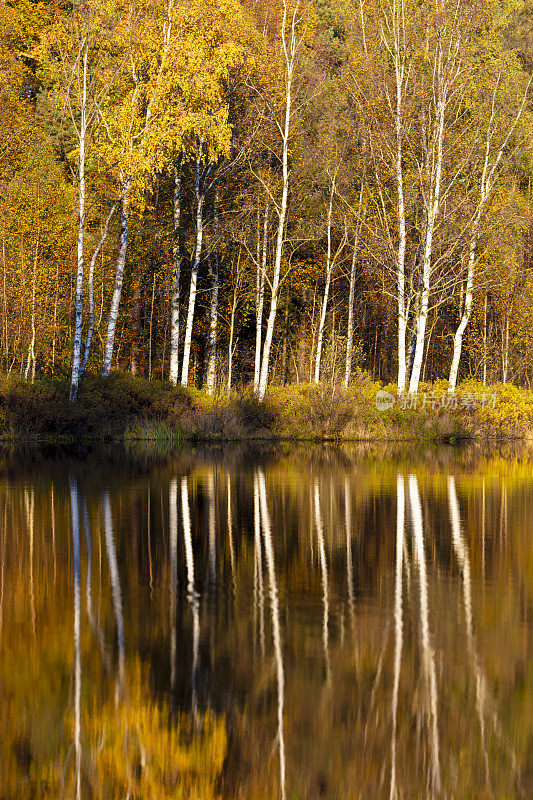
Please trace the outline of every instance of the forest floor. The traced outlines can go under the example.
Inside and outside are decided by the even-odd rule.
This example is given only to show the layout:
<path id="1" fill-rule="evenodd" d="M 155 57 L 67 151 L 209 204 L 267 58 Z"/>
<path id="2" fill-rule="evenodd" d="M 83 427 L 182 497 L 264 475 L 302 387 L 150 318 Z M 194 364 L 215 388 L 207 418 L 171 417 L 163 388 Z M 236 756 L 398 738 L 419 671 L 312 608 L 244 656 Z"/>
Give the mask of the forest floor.
<path id="1" fill-rule="evenodd" d="M 421 385 L 415 399 L 408 396 L 398 397 L 396 386 L 383 386 L 361 371 L 347 390 L 329 385 L 299 384 L 270 388 L 263 403 L 259 403 L 249 389 L 211 396 L 194 388 L 172 387 L 169 383 L 148 380 L 117 372 L 105 380 L 88 373 L 84 378 L 77 403 L 68 403 L 68 378 L 39 379 L 33 385 L 16 378 L 0 378 L 0 440 L 55 442 L 106 441 L 172 443 L 183 441 L 219 441 L 291 439 L 300 440 L 370 440 L 377 439 L 454 442 L 464 439 L 533 438 L 533 393 L 507 384 L 484 385 L 471 380 L 461 383 L 453 397 L 448 395 L 446 381 Z"/>

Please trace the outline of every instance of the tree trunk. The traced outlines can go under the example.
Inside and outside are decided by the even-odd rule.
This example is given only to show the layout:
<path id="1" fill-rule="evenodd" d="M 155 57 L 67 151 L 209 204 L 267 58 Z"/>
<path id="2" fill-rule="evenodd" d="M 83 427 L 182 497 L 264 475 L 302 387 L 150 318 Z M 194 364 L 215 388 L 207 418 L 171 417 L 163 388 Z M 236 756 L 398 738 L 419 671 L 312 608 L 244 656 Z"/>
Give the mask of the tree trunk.
<path id="1" fill-rule="evenodd" d="M 152 289 L 151 306 L 150 316 L 149 335 L 149 368 L 148 370 L 149 380 L 151 380 L 152 374 L 152 359 L 153 337 L 153 317 L 155 297 L 155 291 L 156 275 L 154 272 Z"/>
<path id="2" fill-rule="evenodd" d="M 269 362 L 277 310 L 281 273 L 281 266 L 288 201 L 289 176 L 288 161 L 288 150 L 291 114 L 292 83 L 297 46 L 296 37 L 296 8 L 293 15 L 291 29 L 290 41 L 287 45 L 287 7 L 284 2 L 282 29 L 282 40 L 286 66 L 286 82 L 285 117 L 282 138 L 283 147 L 282 152 L 282 167 L 283 183 L 281 203 L 279 209 L 277 234 L 270 307 L 263 349 L 258 394 L 260 402 L 264 399 L 268 381 Z"/>
<path id="3" fill-rule="evenodd" d="M 256 336 L 255 353 L 254 376 L 254 392 L 258 392 L 260 375 L 261 355 L 262 329 L 265 284 L 266 276 L 267 252 L 268 223 L 269 213 L 269 205 L 268 201 L 265 205 L 263 228 L 262 248 L 261 261 L 258 246 L 257 276 L 256 281 Z"/>
<path id="4" fill-rule="evenodd" d="M 83 54 L 83 77 L 79 147 L 79 190 L 78 215 L 77 264 L 75 310 L 75 322 L 70 392 L 70 402 L 76 400 L 78 391 L 83 320 L 83 294 L 84 260 L 85 205 L 85 142 L 87 123 L 86 119 L 87 103 L 87 73 L 88 51 L 87 41 L 85 40 Z"/>
<path id="5" fill-rule="evenodd" d="M 8 339 L 8 326 L 7 303 L 6 280 L 6 273 L 7 269 L 6 265 L 5 238 L 3 238 L 2 248 L 3 254 L 3 309 L 4 321 L 3 328 L 5 357 L 5 371 L 8 371 L 9 360 Z M 54 329 L 53 356 L 52 359 L 52 370 L 53 372 L 54 360 L 55 330 L 55 326 Z M 57 272 L 56 274 L 56 307 L 57 305 Z"/>
<path id="6" fill-rule="evenodd" d="M 483 332 L 483 385 L 486 386 L 487 378 L 487 292 L 485 291 L 484 309 Z"/>
<path id="7" fill-rule="evenodd" d="M 437 101 L 436 141 L 427 157 L 427 163 L 432 162 L 429 176 L 430 180 L 430 189 L 427 201 L 427 221 L 424 240 L 422 279 L 422 289 L 416 327 L 416 343 L 412 370 L 410 378 L 409 392 L 415 394 L 418 389 L 423 360 L 425 341 L 425 334 L 428 312 L 432 263 L 432 250 L 433 238 L 440 206 L 440 197 L 443 157 L 443 146 L 447 90 L 447 84 L 440 89 Z M 439 50 L 437 71 L 440 76 L 442 69 L 442 52 Z"/>
<path id="8" fill-rule="evenodd" d="M 88 327 L 83 357 L 80 368 L 79 380 L 81 380 L 88 362 L 94 329 L 94 273 L 96 261 L 107 238 L 110 223 L 120 200 L 120 197 L 112 207 L 108 215 L 99 241 L 91 259 L 88 277 Z"/>
<path id="9" fill-rule="evenodd" d="M 449 385 L 448 392 L 454 394 L 457 382 L 459 364 L 461 355 L 463 335 L 469 321 L 471 315 L 473 295 L 474 279 L 474 270 L 477 246 L 479 225 L 479 220 L 475 219 L 473 224 L 470 243 L 468 269 L 463 312 L 458 326 L 455 333 L 453 355 L 449 378 Z"/>
<path id="10" fill-rule="evenodd" d="M 191 272 L 191 278 L 184 346 L 181 380 L 181 385 L 185 387 L 188 385 L 188 377 L 190 356 L 192 339 L 192 331 L 197 291 L 197 281 L 200 263 L 203 237 L 203 217 L 204 191 L 200 175 L 201 159 L 201 149 L 197 161 L 196 191 L 197 201 L 196 226 L 196 243 L 194 259 Z"/>
<path id="11" fill-rule="evenodd" d="M 234 347 L 233 343 L 234 339 L 234 328 L 237 303 L 237 287 L 235 286 L 233 294 L 233 299 L 230 320 L 230 326 L 228 350 L 228 374 L 227 383 L 228 395 L 230 391 L 232 380 L 232 371 Z"/>
<path id="12" fill-rule="evenodd" d="M 217 200 L 215 197 L 215 251 L 213 255 L 212 284 L 210 311 L 210 322 L 208 336 L 208 355 L 206 384 L 207 394 L 214 394 L 216 375 L 217 326 L 218 318 L 219 271 L 219 262 L 217 246 L 218 226 L 218 219 Z"/>
<path id="13" fill-rule="evenodd" d="M 327 221 L 327 243 L 326 266 L 326 280 L 319 323 L 315 364 L 314 382 L 319 384 L 323 338 L 331 280 L 332 267 L 331 252 L 331 221 L 333 200 L 335 189 L 335 179 L 332 180 L 329 202 Z"/>
<path id="14" fill-rule="evenodd" d="M 35 316 L 35 305 L 36 283 L 36 269 L 38 257 L 39 243 L 39 236 L 37 240 L 34 259 L 32 281 L 32 301 L 31 326 L 32 334 L 28 351 L 27 364 L 25 374 L 25 380 L 27 380 L 31 365 L 31 382 L 34 383 L 35 375 L 35 364 L 36 360 L 35 355 L 35 341 L 36 337 Z"/>
<path id="15" fill-rule="evenodd" d="M 289 292 L 287 288 L 284 322 L 284 328 L 281 365 L 280 383 L 283 387 L 286 383 L 287 369 L 287 360 L 289 324 L 289 309 L 290 301 Z"/>
<path id="16" fill-rule="evenodd" d="M 348 387 L 351 375 L 352 365 L 354 326 L 354 309 L 355 287 L 355 280 L 357 257 L 359 236 L 362 222 L 361 217 L 361 212 L 363 192 L 363 187 L 361 187 L 359 202 L 359 218 L 355 233 L 354 244 L 351 263 L 348 308 L 348 319 L 346 349 L 345 374 L 344 383 L 345 388 Z"/>
<path id="17" fill-rule="evenodd" d="M 134 291 L 133 306 L 132 342 L 131 349 L 131 354 L 130 371 L 133 376 L 137 375 L 139 367 L 139 359 L 140 349 L 139 342 L 141 330 L 141 315 L 142 311 L 141 302 L 141 288 L 138 280 Z"/>
<path id="18" fill-rule="evenodd" d="M 122 216 L 119 252 L 117 262 L 113 296 L 111 302 L 101 375 L 103 377 L 108 377 L 110 373 L 113 354 L 114 342 L 120 302 L 125 266 L 127 250 L 129 197 L 127 190 L 122 199 Z"/>
<path id="19" fill-rule="evenodd" d="M 182 259 L 180 242 L 181 190 L 181 157 L 175 173 L 173 207 L 173 258 L 174 278 L 171 302 L 170 339 L 170 356 L 169 379 L 173 385 L 177 385 L 178 375 L 179 353 L 179 328 L 180 306 L 180 278 Z"/>

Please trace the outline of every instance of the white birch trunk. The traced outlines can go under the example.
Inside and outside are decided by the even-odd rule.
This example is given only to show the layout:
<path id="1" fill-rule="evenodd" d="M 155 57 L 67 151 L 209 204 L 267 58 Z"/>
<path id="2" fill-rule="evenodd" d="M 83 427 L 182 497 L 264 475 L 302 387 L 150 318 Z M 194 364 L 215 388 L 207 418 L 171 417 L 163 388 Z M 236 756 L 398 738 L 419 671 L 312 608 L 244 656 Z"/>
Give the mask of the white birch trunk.
<path id="1" fill-rule="evenodd" d="M 269 362 L 277 310 L 281 273 L 281 266 L 288 202 L 289 175 L 288 164 L 288 148 L 290 131 L 292 90 L 292 84 L 296 53 L 298 45 L 296 38 L 296 16 L 299 6 L 299 1 L 295 7 L 292 18 L 289 43 L 287 43 L 287 4 L 284 0 L 284 7 L 281 33 L 286 69 L 286 81 L 285 116 L 282 134 L 282 169 L 283 183 L 281 203 L 279 208 L 277 233 L 270 307 L 263 349 L 258 394 L 259 400 L 263 400 L 265 395 L 268 381 Z"/>
<path id="2" fill-rule="evenodd" d="M 217 328 L 218 315 L 219 275 L 219 263 L 218 252 L 215 248 L 215 252 L 213 257 L 214 265 L 212 272 L 212 286 L 210 312 L 210 322 L 208 338 L 208 358 L 206 382 L 207 393 L 212 395 L 215 389 L 216 373 Z M 215 243 L 218 235 L 218 213 L 215 200 Z"/>
<path id="3" fill-rule="evenodd" d="M 406 312 L 405 279 L 406 229 L 403 172 L 402 160 L 403 156 L 403 96 L 405 80 L 405 54 L 403 50 L 405 40 L 403 36 L 405 23 L 402 5 L 394 7 L 393 41 L 396 93 L 395 124 L 396 148 L 396 160 L 395 167 L 398 211 L 398 242 L 396 271 L 397 275 L 398 309 L 398 374 L 397 381 L 399 394 L 405 391 L 406 378 L 406 331 L 407 325 Z"/>
<path id="4" fill-rule="evenodd" d="M 100 239 L 92 255 L 88 276 L 88 326 L 83 356 L 80 367 L 79 374 L 79 380 L 81 381 L 87 365 L 90 354 L 90 352 L 94 330 L 94 273 L 96 262 L 103 246 L 107 238 L 110 222 L 118 205 L 118 199 L 108 214 Z"/>
<path id="5" fill-rule="evenodd" d="M 174 186 L 173 207 L 173 255 L 174 277 L 171 302 L 170 337 L 170 356 L 169 379 L 173 386 L 177 385 L 178 377 L 179 353 L 179 328 L 180 306 L 180 284 L 181 262 L 180 244 L 181 188 L 181 162 L 176 170 Z"/>
<path id="6" fill-rule="evenodd" d="M 352 368 L 353 341 L 354 333 L 354 309 L 355 287 L 355 279 L 359 236 L 362 223 L 361 213 L 363 194 L 363 187 L 361 187 L 358 212 L 359 218 L 355 234 L 350 273 L 349 297 L 348 304 L 348 315 L 345 368 L 344 386 L 348 389 Z"/>
<path id="7" fill-rule="evenodd" d="M 231 388 L 232 380 L 234 345 L 234 336 L 235 320 L 237 304 L 237 286 L 234 287 L 233 299 L 230 318 L 230 327 L 228 349 L 228 366 L 227 389 L 229 394 Z"/>
<path id="8" fill-rule="evenodd" d="M 347 333 L 345 367 L 344 385 L 347 389 L 350 381 L 352 367 L 352 357 L 354 329 L 354 308 L 355 286 L 355 278 L 357 254 L 357 242 L 355 242 L 352 255 L 350 275 L 349 295 L 348 306 L 348 314 Z"/>
<path id="9" fill-rule="evenodd" d="M 491 193 L 497 177 L 497 170 L 502 159 L 505 148 L 523 112 L 531 80 L 529 80 L 522 102 L 492 162 L 490 162 L 490 147 L 494 133 L 493 128 L 495 113 L 495 105 L 499 79 L 497 83 L 493 94 L 491 112 L 489 119 L 485 141 L 485 155 L 481 179 L 480 194 L 480 200 L 473 219 L 469 251 L 469 256 L 465 297 L 463 312 L 454 339 L 454 348 L 449 380 L 449 394 L 455 391 L 461 354 L 463 336 L 471 316 L 475 271 L 475 262 L 480 225 Z M 484 385 L 486 382 L 486 352 L 484 352 Z M 486 348 L 486 326 L 484 332 L 484 348 Z M 485 327 L 486 325 L 486 296 L 485 298 Z"/>
<path id="10" fill-rule="evenodd" d="M 262 327 L 264 300 L 266 272 L 269 207 L 268 201 L 265 205 L 263 228 L 263 234 L 261 260 L 258 246 L 257 274 L 256 283 L 256 335 L 255 352 L 254 375 L 254 392 L 257 393 L 259 386 L 261 359 Z"/>
<path id="11" fill-rule="evenodd" d="M 471 316 L 474 284 L 474 272 L 478 237 L 479 225 L 479 221 L 476 219 L 473 224 L 470 242 L 469 253 L 469 257 L 464 305 L 462 316 L 455 333 L 453 355 L 450 371 L 448 393 L 454 393 L 456 388 L 458 372 L 461 354 L 463 336 Z"/>
<path id="12" fill-rule="evenodd" d="M 399 394 L 404 392 L 406 383 L 406 331 L 407 327 L 406 310 L 405 281 L 406 224 L 405 219 L 405 210 L 403 186 L 401 124 L 401 97 L 398 96 L 398 108 L 396 124 L 397 138 L 397 159 L 396 168 L 398 203 L 399 241 L 397 255 L 398 314 L 398 374 L 397 381 Z"/>
<path id="13" fill-rule="evenodd" d="M 83 294 L 84 260 L 85 206 L 85 153 L 87 122 L 87 78 L 88 44 L 86 39 L 83 43 L 83 70 L 81 108 L 81 116 L 79 132 L 79 184 L 78 217 L 77 260 L 76 292 L 75 305 L 75 327 L 74 331 L 72 365 L 70 391 L 70 402 L 76 400 L 78 391 L 83 319 Z"/>
<path id="14" fill-rule="evenodd" d="M 447 89 L 446 84 L 440 91 L 437 102 L 436 129 L 436 142 L 432 147 L 431 159 L 430 184 L 427 202 L 427 221 L 425 233 L 422 272 L 422 288 L 416 330 L 416 341 L 413 364 L 408 391 L 413 394 L 417 392 L 423 362 L 425 342 L 425 332 L 428 314 L 432 261 L 432 252 L 433 238 L 440 206 L 440 196 L 443 158 L 443 146 Z M 439 60 L 438 71 L 440 76 L 442 66 L 442 54 L 439 52 Z"/>
<path id="15" fill-rule="evenodd" d="M 186 326 L 183 356 L 181 380 L 181 385 L 185 387 L 188 385 L 188 379 L 190 355 L 192 340 L 192 332 L 197 291 L 197 281 L 200 263 L 203 237 L 203 216 L 204 194 L 200 178 L 200 166 L 201 152 L 197 161 L 196 191 L 197 201 L 196 226 L 196 242 L 194 259 L 191 272 L 191 278 Z"/>
<path id="16" fill-rule="evenodd" d="M 328 209 L 327 224 L 327 243 L 326 266 L 326 280 L 319 322 L 314 377 L 314 382 L 319 383 L 324 330 L 327 311 L 327 306 L 331 281 L 332 266 L 331 253 L 331 220 L 334 194 L 335 190 L 335 178 L 332 182 Z"/>
<path id="17" fill-rule="evenodd" d="M 101 375 L 103 377 L 108 377 L 110 373 L 112 360 L 115 336 L 125 268 L 127 250 L 129 197 L 127 188 L 122 200 L 122 216 L 120 236 L 120 243 L 115 278 L 114 289 L 111 302 Z"/>

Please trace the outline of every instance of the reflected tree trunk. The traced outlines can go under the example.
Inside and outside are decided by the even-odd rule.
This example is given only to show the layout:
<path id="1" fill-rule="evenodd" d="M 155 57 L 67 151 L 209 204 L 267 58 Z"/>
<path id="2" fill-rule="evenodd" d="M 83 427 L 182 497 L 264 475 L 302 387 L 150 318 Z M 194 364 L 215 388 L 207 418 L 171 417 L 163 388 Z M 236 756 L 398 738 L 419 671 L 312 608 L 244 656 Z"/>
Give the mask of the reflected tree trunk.
<path id="1" fill-rule="evenodd" d="M 76 765 L 76 799 L 80 800 L 81 796 L 81 642 L 80 638 L 81 618 L 81 570 L 80 547 L 79 516 L 78 489 L 76 479 L 70 477 L 70 486 L 71 517 L 73 548 L 73 575 L 74 597 L 74 640 L 75 660 L 74 671 L 75 685 L 74 689 L 75 719 L 75 743 Z"/>
<path id="2" fill-rule="evenodd" d="M 321 575 L 323 595 L 323 640 L 326 670 L 326 678 L 328 685 L 331 683 L 331 669 L 329 651 L 329 596 L 327 564 L 324 540 L 323 524 L 321 510 L 318 478 L 316 479 L 314 489 L 314 508 L 315 522 L 318 544 L 318 549 L 321 571 Z"/>
<path id="3" fill-rule="evenodd" d="M 90 530 L 90 523 L 85 500 L 81 496 L 80 501 L 86 545 L 87 564 L 86 575 L 86 606 L 89 623 L 96 637 L 101 654 L 103 663 L 106 670 L 110 672 L 111 666 L 108 654 L 105 645 L 104 634 L 97 622 L 94 614 L 92 602 L 92 542 Z"/>
<path id="4" fill-rule="evenodd" d="M 24 501 L 27 527 L 29 538 L 30 579 L 30 594 L 31 606 L 32 628 L 34 638 L 36 634 L 36 617 L 35 602 L 34 579 L 34 571 L 33 567 L 34 557 L 34 550 L 35 502 L 34 488 L 32 486 L 30 492 L 24 489 Z"/>
<path id="5" fill-rule="evenodd" d="M 265 651 L 264 603 L 263 571 L 262 556 L 260 518 L 260 511 L 259 488 L 258 481 L 254 480 L 254 570 L 257 576 L 257 592 L 259 612 L 259 634 L 261 654 L 264 658 Z"/>
<path id="6" fill-rule="evenodd" d="M 349 603 L 350 619 L 352 631 L 354 634 L 355 620 L 354 597 L 353 570 L 352 545 L 352 533 L 351 520 L 352 516 L 351 507 L 351 496 L 348 476 L 346 476 L 344 489 L 345 505 L 346 552 L 347 584 Z"/>
<path id="7" fill-rule="evenodd" d="M 418 486 L 418 478 L 412 474 L 409 478 L 409 495 L 415 555 L 419 572 L 420 610 L 420 634 L 424 669 L 429 691 L 429 701 L 431 725 L 431 782 L 432 796 L 437 795 L 441 789 L 441 783 L 438 724 L 436 672 L 434 654 L 430 639 L 429 620 L 428 589 L 425 554 L 422 510 Z"/>
<path id="8" fill-rule="evenodd" d="M 216 524 L 215 501 L 215 493 L 214 474 L 211 470 L 208 477 L 208 516 L 209 538 L 209 579 L 213 590 L 216 590 Z"/>
<path id="9" fill-rule="evenodd" d="M 170 660 L 171 682 L 171 689 L 173 694 L 176 686 L 176 642 L 177 638 L 176 623 L 176 601 L 178 574 L 177 541 L 178 541 L 178 518 L 177 495 L 177 479 L 173 478 L 170 482 L 169 491 L 169 536 L 170 558 L 170 619 L 171 623 L 170 642 Z"/>
<path id="10" fill-rule="evenodd" d="M 104 491 L 102 499 L 103 515 L 106 546 L 110 576 L 113 606 L 117 631 L 117 635 L 119 667 L 118 681 L 115 699 L 117 703 L 123 697 L 125 672 L 125 648 L 124 625 L 120 579 L 116 554 L 109 491 Z"/>
<path id="11" fill-rule="evenodd" d="M 394 671 L 391 714 L 392 718 L 390 800 L 395 800 L 398 796 L 396 772 L 397 717 L 401 659 L 403 643 L 402 592 L 404 537 L 405 496 L 404 477 L 398 474 L 397 481 L 397 520 L 396 543 L 395 590 L 394 617 L 395 637 L 394 660 Z"/>
<path id="12" fill-rule="evenodd" d="M 2 531 L 0 532 L 1 542 L 1 556 L 0 579 L 0 646 L 2 641 L 3 621 L 4 593 L 5 564 L 6 558 L 7 521 L 7 507 L 8 501 L 6 496 L 4 503 L 4 517 Z"/>
<path id="13" fill-rule="evenodd" d="M 51 524 L 52 540 L 53 562 L 54 575 L 53 576 L 53 584 L 55 588 L 57 576 L 57 557 L 56 548 L 55 525 L 55 504 L 54 489 L 52 484 L 51 489 Z"/>
<path id="14" fill-rule="evenodd" d="M 232 583 L 233 593 L 235 597 L 236 591 L 235 557 L 233 537 L 232 514 L 231 485 L 231 480 L 228 472 L 227 479 L 227 521 L 228 539 L 230 551 L 230 556 L 232 576 Z"/>
<path id="15" fill-rule="evenodd" d="M 473 630 L 472 599 L 472 586 L 469 554 L 466 542 L 462 534 L 459 507 L 455 485 L 455 480 L 454 476 L 448 476 L 448 497 L 453 546 L 462 575 L 463 589 L 463 599 L 468 651 L 476 685 L 476 707 L 480 728 L 481 743 L 484 757 L 486 781 L 489 794 L 493 796 L 492 786 L 490 778 L 489 759 L 486 740 L 485 727 L 485 713 L 487 697 L 486 681 L 481 669 L 475 646 Z"/>
<path id="16" fill-rule="evenodd" d="M 280 760 L 280 792 L 282 800 L 286 800 L 286 773 L 284 727 L 283 721 L 285 681 L 282 651 L 278 595 L 270 520 L 267 503 L 265 480 L 264 472 L 260 468 L 255 477 L 255 486 L 258 483 L 265 552 L 269 578 L 273 635 L 276 663 L 278 694 L 278 737 Z"/>
<path id="17" fill-rule="evenodd" d="M 188 480 L 185 476 L 181 481 L 182 499 L 182 511 L 188 586 L 188 600 L 191 608 L 193 620 L 193 648 L 191 682 L 191 696 L 193 717 L 197 720 L 198 712 L 197 687 L 196 688 L 198 663 L 200 630 L 199 615 L 199 595 L 195 589 L 194 562 L 188 490 Z"/>

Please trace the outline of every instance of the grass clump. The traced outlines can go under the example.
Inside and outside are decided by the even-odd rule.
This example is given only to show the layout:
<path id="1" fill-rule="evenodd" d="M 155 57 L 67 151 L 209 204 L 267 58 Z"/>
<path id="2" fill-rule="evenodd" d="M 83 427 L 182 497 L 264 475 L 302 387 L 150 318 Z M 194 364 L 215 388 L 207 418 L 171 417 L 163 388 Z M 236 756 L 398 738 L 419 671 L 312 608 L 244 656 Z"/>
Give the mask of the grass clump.
<path id="1" fill-rule="evenodd" d="M 447 381 L 421 384 L 415 405 L 408 396 L 399 397 L 396 386 L 374 383 L 367 374 L 359 371 L 349 388 L 312 384 L 297 384 L 269 389 L 263 403 L 248 389 L 210 396 L 195 388 L 175 387 L 164 381 L 152 381 L 116 372 L 107 379 L 88 374 L 84 378 L 77 403 L 68 402 L 69 379 L 49 378 L 29 384 L 18 378 L 0 378 L 0 438 L 7 440 L 47 442 L 122 441 L 133 448 L 138 443 L 164 451 L 174 448 L 184 440 L 222 441 L 275 439 L 334 440 L 406 439 L 411 440 L 456 441 L 467 438 L 533 438 L 533 393 L 507 384 L 496 384 L 487 388 L 474 380 L 464 381 L 452 398 L 447 394 Z M 394 397 L 394 404 L 384 412 L 376 407 L 376 394 L 382 388 Z"/>

